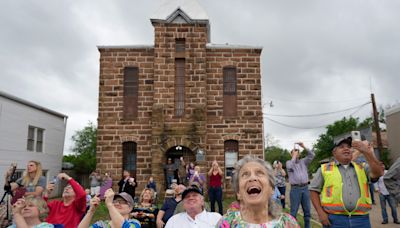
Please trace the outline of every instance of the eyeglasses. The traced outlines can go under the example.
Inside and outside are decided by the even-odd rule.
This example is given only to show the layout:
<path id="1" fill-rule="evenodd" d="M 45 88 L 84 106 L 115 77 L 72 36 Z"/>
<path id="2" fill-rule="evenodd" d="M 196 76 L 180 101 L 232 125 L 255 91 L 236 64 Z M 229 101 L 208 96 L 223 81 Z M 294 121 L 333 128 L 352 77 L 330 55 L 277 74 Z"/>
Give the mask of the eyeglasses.
<path id="1" fill-rule="evenodd" d="M 127 205 L 128 203 L 128 202 L 122 199 L 115 199 L 114 201 L 113 199 L 113 204 L 116 204 L 117 203 L 121 205 Z"/>

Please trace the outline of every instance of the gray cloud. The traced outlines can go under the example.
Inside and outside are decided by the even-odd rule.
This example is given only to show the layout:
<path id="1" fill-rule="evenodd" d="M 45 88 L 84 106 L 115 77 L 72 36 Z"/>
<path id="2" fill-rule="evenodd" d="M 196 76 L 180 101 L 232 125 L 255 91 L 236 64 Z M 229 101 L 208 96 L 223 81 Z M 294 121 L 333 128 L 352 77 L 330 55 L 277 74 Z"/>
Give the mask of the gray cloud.
<path id="1" fill-rule="evenodd" d="M 365 1 L 345 0 L 323 2 L 314 0 L 298 1 L 276 1 L 254 0 L 250 1 L 228 0 L 198 0 L 210 17 L 212 43 L 263 45 L 262 66 L 263 99 L 265 103 L 273 100 L 274 108 L 266 106 L 265 113 L 306 114 L 333 111 L 361 104 L 368 100 L 370 92 L 370 79 L 378 104 L 391 104 L 400 100 L 398 69 L 400 58 L 400 14 L 400 2 L 395 0 L 377 1 L 369 0 Z M 70 136 L 90 120 L 96 123 L 97 111 L 99 55 L 96 45 L 153 44 L 153 27 L 148 19 L 158 7 L 159 2 L 139 0 L 99 1 L 19 1 L 8 0 L 0 2 L 0 64 L 1 90 L 69 115 L 66 150 L 70 148 Z M 304 139 L 309 147 L 324 129 L 302 130 L 288 128 L 266 120 L 265 131 L 278 138 L 283 146 L 290 147 L 294 140 Z M 286 124 L 307 127 L 324 125 L 351 113 L 347 112 L 322 118 L 273 118 Z M 354 115 L 364 118 L 372 112 L 368 105 Z"/>

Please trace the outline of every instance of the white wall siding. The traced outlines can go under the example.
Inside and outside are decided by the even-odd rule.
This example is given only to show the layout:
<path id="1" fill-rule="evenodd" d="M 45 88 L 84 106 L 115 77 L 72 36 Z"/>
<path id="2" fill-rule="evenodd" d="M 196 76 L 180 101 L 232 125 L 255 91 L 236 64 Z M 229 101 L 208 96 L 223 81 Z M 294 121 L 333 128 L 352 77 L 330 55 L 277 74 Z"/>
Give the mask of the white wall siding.
<path id="1" fill-rule="evenodd" d="M 27 162 L 30 160 L 36 160 L 41 162 L 44 170 L 48 171 L 48 178 L 51 179 L 60 172 L 62 160 L 66 127 L 66 116 L 58 116 L 42 110 L 11 99 L 7 99 L 7 97 L 0 96 L 0 173 L 2 177 L 12 162 L 17 162 L 17 169 L 26 169 Z M 43 152 L 36 152 L 27 150 L 28 129 L 31 126 L 44 129 L 43 146 Z M 4 178 L 0 178 L 0 193 L 3 194 Z"/>

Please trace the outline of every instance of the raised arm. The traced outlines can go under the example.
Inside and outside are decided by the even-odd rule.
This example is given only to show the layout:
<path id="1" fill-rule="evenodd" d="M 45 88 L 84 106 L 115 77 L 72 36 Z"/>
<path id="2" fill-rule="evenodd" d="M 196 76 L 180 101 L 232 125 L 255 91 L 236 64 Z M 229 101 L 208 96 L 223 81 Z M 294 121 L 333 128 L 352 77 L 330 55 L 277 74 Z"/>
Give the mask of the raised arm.
<path id="1" fill-rule="evenodd" d="M 95 212 L 98 207 L 100 203 L 100 198 L 99 198 L 96 196 L 95 196 L 91 199 L 90 203 L 90 207 L 83 219 L 81 221 L 78 227 L 79 228 L 88 228 Z"/>
<path id="2" fill-rule="evenodd" d="M 377 179 L 381 176 L 383 175 L 383 170 L 381 169 L 379 161 L 376 158 L 373 151 L 373 147 L 369 144 L 364 143 L 367 141 L 353 141 L 352 143 L 352 147 L 357 150 L 364 155 L 365 158 L 370 168 L 370 175 L 371 179 Z"/>
<path id="3" fill-rule="evenodd" d="M 122 227 L 122 225 L 124 222 L 124 217 L 118 212 L 113 203 L 113 199 L 115 194 L 113 190 L 111 189 L 106 190 L 106 191 L 104 195 L 105 197 L 105 203 L 107 208 L 108 208 L 111 221 L 111 227 Z"/>

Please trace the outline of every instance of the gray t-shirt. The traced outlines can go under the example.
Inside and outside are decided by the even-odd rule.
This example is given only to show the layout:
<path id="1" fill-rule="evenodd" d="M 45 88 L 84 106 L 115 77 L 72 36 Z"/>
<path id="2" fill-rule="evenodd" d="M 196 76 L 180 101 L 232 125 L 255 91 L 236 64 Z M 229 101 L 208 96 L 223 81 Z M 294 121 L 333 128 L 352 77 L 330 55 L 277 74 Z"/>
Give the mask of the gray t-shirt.
<path id="1" fill-rule="evenodd" d="M 355 169 L 351 162 L 346 168 L 342 165 L 337 162 L 336 163 L 341 174 L 343 183 L 342 196 L 343 202 L 347 211 L 352 211 L 356 208 L 357 202 L 361 195 L 358 180 Z M 322 175 L 321 168 L 319 168 L 316 173 L 309 186 L 309 191 L 315 191 L 319 193 L 321 192 L 324 184 L 324 180 Z M 369 167 L 367 163 L 364 167 L 364 170 L 368 179 L 369 179 Z"/>
<path id="2" fill-rule="evenodd" d="M 44 189 L 46 189 L 46 178 L 43 176 L 41 176 L 38 181 L 37 184 L 38 185 L 33 185 L 33 184 L 31 181 L 27 186 L 23 186 L 26 188 L 26 192 L 34 192 L 36 191 L 36 187 L 39 186 L 43 188 Z M 19 178 L 16 182 L 18 185 L 22 185 L 22 182 L 23 178 Z"/>
<path id="3" fill-rule="evenodd" d="M 90 187 L 97 187 L 101 185 L 101 177 L 98 175 L 91 175 L 89 176 L 90 182 Z"/>

